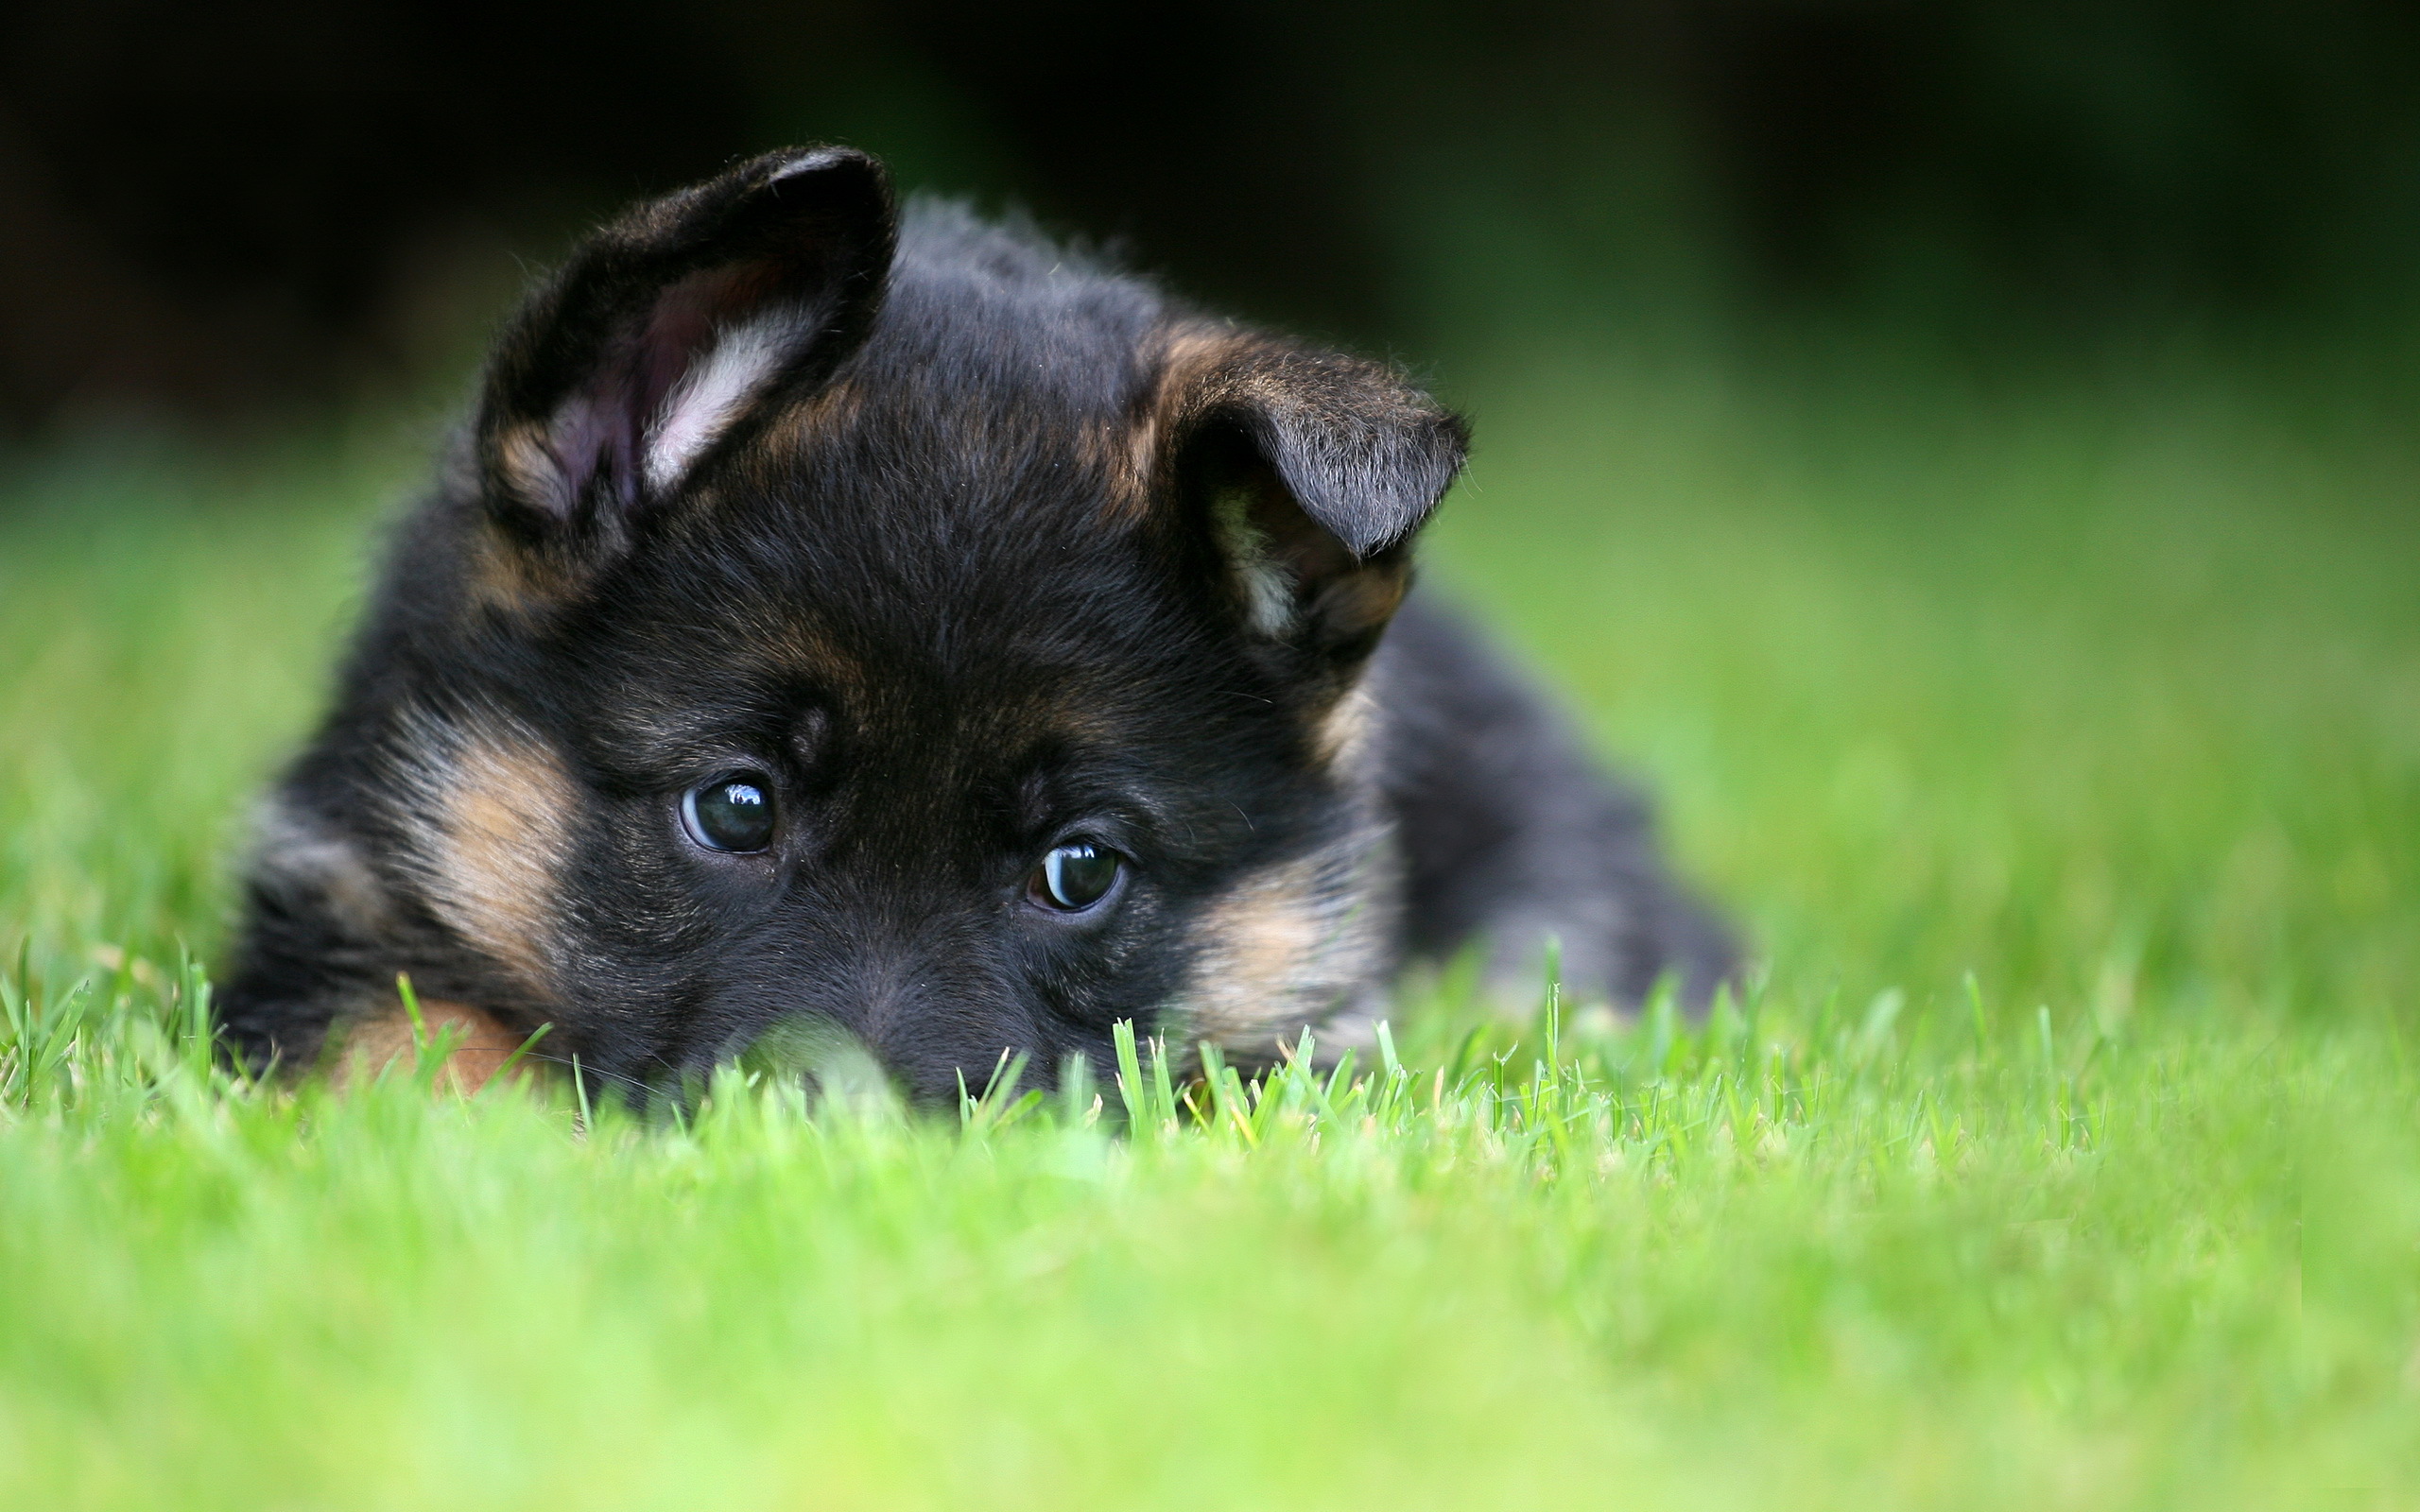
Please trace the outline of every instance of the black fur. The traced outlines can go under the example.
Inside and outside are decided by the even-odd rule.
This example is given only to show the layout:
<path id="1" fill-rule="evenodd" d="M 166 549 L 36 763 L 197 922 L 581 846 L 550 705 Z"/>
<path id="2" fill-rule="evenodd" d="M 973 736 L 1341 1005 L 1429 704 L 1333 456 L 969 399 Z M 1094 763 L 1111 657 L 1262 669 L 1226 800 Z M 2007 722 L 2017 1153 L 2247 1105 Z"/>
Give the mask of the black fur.
<path id="1" fill-rule="evenodd" d="M 856 153 L 823 148 L 760 159 L 599 232 L 520 315 L 500 344 L 476 417 L 427 500 L 404 522 L 324 727 L 267 801 L 226 1006 L 229 1031 L 252 1062 L 309 1063 L 338 1034 L 392 1013 L 396 974 L 518 1035 L 553 1023 L 545 1051 L 635 1086 L 698 1071 L 793 1018 L 843 1025 L 924 1097 L 983 1081 L 1004 1049 L 1028 1053 L 1042 1082 L 1071 1054 L 1106 1065 L 1115 1021 L 1255 1053 L 1310 1022 L 1355 1034 L 1403 961 L 1491 936 L 1500 972 L 1534 971 L 1541 931 L 1559 933 L 1573 983 L 1630 1004 L 1667 971 L 1702 998 L 1732 963 L 1724 932 L 1668 877 L 1638 799 L 1608 784 L 1547 707 L 1423 595 L 1403 610 L 1410 541 L 1461 463 L 1461 424 L 1385 369 L 1208 320 L 1139 280 L 942 204 L 914 207 L 895 235 L 880 168 Z M 741 767 L 769 776 L 782 820 L 764 854 L 709 851 L 683 826 L 683 793 Z M 1051 846 L 1080 835 L 1130 857 L 1117 895 L 1083 917 L 1038 906 L 1028 882 Z M 714 375 L 753 376 L 717 409 Z"/>

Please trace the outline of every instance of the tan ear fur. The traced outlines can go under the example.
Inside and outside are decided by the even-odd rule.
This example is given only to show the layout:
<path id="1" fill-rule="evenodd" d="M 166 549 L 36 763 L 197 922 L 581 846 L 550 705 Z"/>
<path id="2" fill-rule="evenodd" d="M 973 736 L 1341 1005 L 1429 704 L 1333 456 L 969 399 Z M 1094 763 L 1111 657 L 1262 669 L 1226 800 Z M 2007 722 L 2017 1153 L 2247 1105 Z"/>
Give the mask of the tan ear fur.
<path id="1" fill-rule="evenodd" d="M 1409 546 L 1458 472 L 1468 443 L 1463 423 L 1383 367 L 1342 354 L 1316 352 L 1228 326 L 1198 322 L 1176 327 L 1165 337 L 1157 383 L 1136 430 L 1135 471 L 1151 479 L 1145 494 L 1189 515 L 1227 563 L 1242 622 L 1257 635 L 1354 659 L 1364 655 L 1400 602 L 1409 579 Z"/>

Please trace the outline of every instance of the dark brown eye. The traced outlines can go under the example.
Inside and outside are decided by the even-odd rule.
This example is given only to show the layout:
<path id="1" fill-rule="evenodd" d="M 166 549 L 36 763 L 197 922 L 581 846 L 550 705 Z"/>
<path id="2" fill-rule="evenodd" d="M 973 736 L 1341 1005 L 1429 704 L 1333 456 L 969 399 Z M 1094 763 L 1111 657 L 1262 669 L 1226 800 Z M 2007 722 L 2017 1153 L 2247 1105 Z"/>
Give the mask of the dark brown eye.
<path id="1" fill-rule="evenodd" d="M 1117 851 L 1087 841 L 1075 841 L 1053 848 L 1028 881 L 1028 892 L 1036 902 L 1060 912 L 1081 912 L 1097 904 L 1111 892 L 1118 878 L 1124 859 Z"/>
<path id="2" fill-rule="evenodd" d="M 769 844 L 775 826 L 775 809 L 770 781 L 760 772 L 745 771 L 727 774 L 691 790 L 683 799 L 683 826 L 699 844 L 717 850 L 738 852 L 761 851 Z"/>

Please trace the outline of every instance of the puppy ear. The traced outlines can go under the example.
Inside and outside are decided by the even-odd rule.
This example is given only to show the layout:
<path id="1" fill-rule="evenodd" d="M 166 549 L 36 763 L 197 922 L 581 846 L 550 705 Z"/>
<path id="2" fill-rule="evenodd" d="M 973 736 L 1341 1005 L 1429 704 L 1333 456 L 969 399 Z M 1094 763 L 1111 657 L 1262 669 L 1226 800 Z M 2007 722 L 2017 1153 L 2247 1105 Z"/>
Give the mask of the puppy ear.
<path id="1" fill-rule="evenodd" d="M 763 155 L 700 185 L 635 208 L 590 237 L 510 325 L 488 374 L 475 441 L 488 496 L 496 516 L 525 539 L 559 542 L 565 537 L 614 537 L 643 502 L 666 495 L 778 386 L 821 381 L 861 342 L 877 311 L 895 242 L 894 214 L 886 176 L 876 160 L 849 148 L 826 147 Z"/>
<path id="2" fill-rule="evenodd" d="M 1159 434 L 1166 437 L 1165 465 L 1187 529 L 1208 539 L 1246 627 L 1255 635 L 1337 662 L 1357 662 L 1373 648 L 1409 584 L 1411 541 L 1455 478 L 1468 452 L 1464 422 L 1380 365 L 1225 332 L 1182 335 L 1173 345 L 1159 394 Z"/>

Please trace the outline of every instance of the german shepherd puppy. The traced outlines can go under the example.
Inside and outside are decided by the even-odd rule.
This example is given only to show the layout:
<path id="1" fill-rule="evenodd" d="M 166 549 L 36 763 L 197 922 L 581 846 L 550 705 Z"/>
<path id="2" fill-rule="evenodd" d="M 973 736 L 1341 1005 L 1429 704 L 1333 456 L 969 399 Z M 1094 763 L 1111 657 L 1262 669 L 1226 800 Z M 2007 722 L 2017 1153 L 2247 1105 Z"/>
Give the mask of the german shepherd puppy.
<path id="1" fill-rule="evenodd" d="M 253 1064 L 362 1066 L 407 1045 L 396 978 L 465 1038 L 456 1072 L 473 1084 L 544 1024 L 547 1057 L 641 1089 L 693 1075 L 789 1021 L 845 1028 L 923 1100 L 982 1085 L 1005 1051 L 1023 1052 L 1044 1084 L 1073 1056 L 1108 1065 L 1115 1022 L 1258 1058 L 1308 1024 L 1338 1043 L 1368 1031 L 1401 964 L 1484 940 L 1494 971 L 1533 994 L 1547 933 L 1574 989 L 1629 1005 L 1668 973 L 1697 1000 L 1732 966 L 1725 932 L 1669 878 L 1640 800 L 1601 777 L 1551 709 L 1410 584 L 1412 541 L 1464 461 L 1465 425 L 1387 369 L 1205 318 L 1134 277 L 939 203 L 897 216 L 876 161 L 830 147 L 775 153 L 631 212 L 589 238 L 509 324 L 472 419 L 425 500 L 404 522 L 319 735 L 265 800 L 224 1014 L 237 1052 Z"/>

